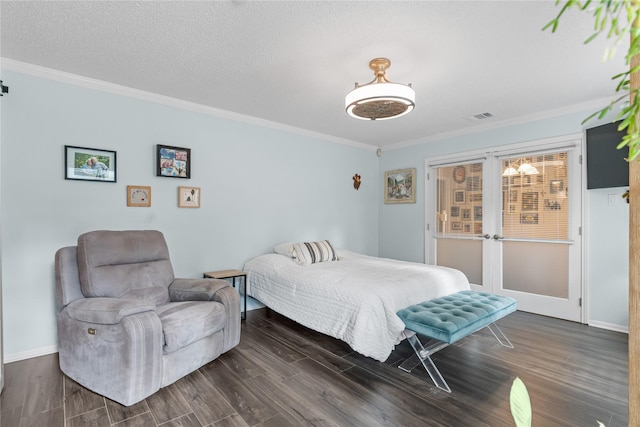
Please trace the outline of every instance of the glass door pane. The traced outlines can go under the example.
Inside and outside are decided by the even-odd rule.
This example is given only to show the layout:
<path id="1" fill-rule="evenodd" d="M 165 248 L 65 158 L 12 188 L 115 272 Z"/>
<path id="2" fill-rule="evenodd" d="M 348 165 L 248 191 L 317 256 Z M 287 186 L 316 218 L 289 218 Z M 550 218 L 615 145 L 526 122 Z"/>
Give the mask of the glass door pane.
<path id="1" fill-rule="evenodd" d="M 561 298 L 568 298 L 569 274 L 569 221 L 572 208 L 568 194 L 568 152 L 563 152 L 524 157 L 510 157 L 502 159 L 502 203 L 501 216 L 502 230 L 499 238 L 502 242 L 502 289 Z"/>
<path id="2" fill-rule="evenodd" d="M 483 285 L 483 244 L 485 239 L 483 235 L 483 162 L 438 167 L 434 168 L 436 179 L 436 230 L 436 264 L 458 269 L 465 273 L 471 283 L 478 285 Z"/>

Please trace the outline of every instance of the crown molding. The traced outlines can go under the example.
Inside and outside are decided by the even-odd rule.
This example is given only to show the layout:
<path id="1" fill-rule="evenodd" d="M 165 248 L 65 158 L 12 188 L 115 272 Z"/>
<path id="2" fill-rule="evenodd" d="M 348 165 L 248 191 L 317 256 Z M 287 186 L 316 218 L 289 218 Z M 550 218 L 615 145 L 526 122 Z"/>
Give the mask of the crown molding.
<path id="1" fill-rule="evenodd" d="M 565 115 L 587 111 L 598 111 L 611 104 L 612 98 L 602 98 L 582 103 L 574 104 L 551 110 L 544 111 L 506 120 L 494 121 L 469 128 L 451 131 L 437 134 L 427 137 L 403 142 L 385 147 L 385 150 L 399 149 L 431 142 L 439 141 L 461 136 L 494 130 L 516 125 L 524 124 L 552 118 Z"/>
<path id="2" fill-rule="evenodd" d="M 104 81 L 40 66 L 2 57 L 0 61 L 0 69 L 12 71 L 57 82 L 69 84 L 85 88 L 145 101 L 229 120 L 268 128 L 289 133 L 369 150 L 374 151 L 379 147 L 360 142 L 336 137 L 280 123 L 228 111 L 196 103 L 141 90 Z"/>

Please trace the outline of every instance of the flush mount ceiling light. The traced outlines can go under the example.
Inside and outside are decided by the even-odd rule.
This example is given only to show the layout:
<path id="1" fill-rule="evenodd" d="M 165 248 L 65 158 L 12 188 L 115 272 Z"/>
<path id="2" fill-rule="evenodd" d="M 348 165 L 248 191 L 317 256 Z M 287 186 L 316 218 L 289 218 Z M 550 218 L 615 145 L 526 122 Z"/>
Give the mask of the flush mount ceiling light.
<path id="1" fill-rule="evenodd" d="M 373 70 L 375 77 L 371 82 L 363 85 L 355 84 L 355 89 L 348 93 L 345 98 L 346 112 L 352 117 L 365 120 L 385 120 L 402 116 L 412 111 L 415 106 L 415 92 L 412 88 L 411 84 L 407 85 L 390 82 L 385 75 L 386 70 L 391 64 L 389 59 L 383 58 L 377 58 L 370 61 L 369 67 Z"/>

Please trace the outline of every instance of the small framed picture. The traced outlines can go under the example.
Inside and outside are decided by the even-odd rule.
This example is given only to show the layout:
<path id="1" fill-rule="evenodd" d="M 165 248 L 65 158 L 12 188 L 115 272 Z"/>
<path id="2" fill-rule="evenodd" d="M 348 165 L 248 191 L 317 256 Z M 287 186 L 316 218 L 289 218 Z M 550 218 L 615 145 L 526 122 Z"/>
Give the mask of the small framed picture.
<path id="1" fill-rule="evenodd" d="M 482 206 L 474 206 L 473 209 L 473 217 L 474 221 L 482 221 Z"/>
<path id="2" fill-rule="evenodd" d="M 454 231 L 461 231 L 463 230 L 462 223 L 458 221 L 459 222 L 452 222 L 451 225 L 451 230 Z"/>
<path id="3" fill-rule="evenodd" d="M 538 192 L 522 192 L 522 204 L 521 211 L 538 211 Z"/>
<path id="4" fill-rule="evenodd" d="M 454 182 L 459 183 L 464 183 L 466 179 L 466 170 L 465 166 L 459 165 L 461 166 L 456 166 L 453 170 L 453 174 L 452 172 Z"/>
<path id="5" fill-rule="evenodd" d="M 464 204 L 465 202 L 466 193 L 465 190 L 454 190 L 453 193 L 453 203 L 458 204 Z"/>
<path id="6" fill-rule="evenodd" d="M 156 162 L 156 176 L 160 176 L 178 178 L 183 178 L 190 179 L 191 175 L 191 149 L 185 148 L 161 145 L 157 145 Z"/>
<path id="7" fill-rule="evenodd" d="M 65 145 L 65 179 L 72 180 L 80 180 L 116 183 L 116 152 L 114 151 Z"/>
<path id="8" fill-rule="evenodd" d="M 460 215 L 460 208 L 457 206 L 452 206 L 451 209 L 451 217 L 459 217 Z"/>
<path id="9" fill-rule="evenodd" d="M 467 223 L 463 224 L 464 226 L 464 232 L 466 233 L 470 233 L 471 231 L 471 223 Z"/>
<path id="10" fill-rule="evenodd" d="M 520 223 L 523 224 L 538 224 L 538 213 L 521 213 L 520 216 Z"/>
<path id="11" fill-rule="evenodd" d="M 560 180 L 551 180 L 550 183 L 550 194 L 557 194 L 563 191 L 564 189 L 564 181 Z"/>
<path id="12" fill-rule="evenodd" d="M 461 210 L 462 214 L 462 220 L 465 221 L 470 221 L 471 219 L 471 209 L 463 209 Z"/>
<path id="13" fill-rule="evenodd" d="M 151 207 L 151 186 L 133 186 L 129 185 L 131 186 L 127 186 L 127 206 L 134 207 Z"/>
<path id="14" fill-rule="evenodd" d="M 473 203 L 482 202 L 483 195 L 481 194 L 483 193 L 476 193 L 474 194 L 470 194 L 469 197 L 469 203 Z"/>
<path id="15" fill-rule="evenodd" d="M 400 169 L 385 172 L 384 195 L 384 203 L 387 204 L 410 203 L 416 203 L 416 168 L 408 168 L 406 169 Z"/>
<path id="16" fill-rule="evenodd" d="M 200 188 L 196 187 L 187 187 L 180 186 L 178 189 L 178 206 L 182 208 L 200 208 L 200 197 L 201 195 Z"/>
<path id="17" fill-rule="evenodd" d="M 474 234 L 478 234 L 478 235 L 482 234 L 483 229 L 483 225 L 481 222 L 477 222 L 473 224 L 474 228 Z"/>

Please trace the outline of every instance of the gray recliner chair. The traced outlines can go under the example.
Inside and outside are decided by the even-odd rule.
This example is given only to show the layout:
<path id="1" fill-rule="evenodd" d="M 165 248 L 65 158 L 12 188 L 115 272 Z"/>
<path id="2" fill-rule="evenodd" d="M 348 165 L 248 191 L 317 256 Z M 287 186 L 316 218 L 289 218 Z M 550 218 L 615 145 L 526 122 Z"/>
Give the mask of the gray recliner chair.
<path id="1" fill-rule="evenodd" d="M 55 254 L 57 316 L 60 368 L 69 377 L 90 390 L 126 406 L 136 403 L 218 357 L 238 344 L 240 339 L 240 306 L 238 293 L 223 279 L 175 279 L 164 236 L 159 231 L 95 231 L 80 235 L 77 246 L 61 248 Z"/>

